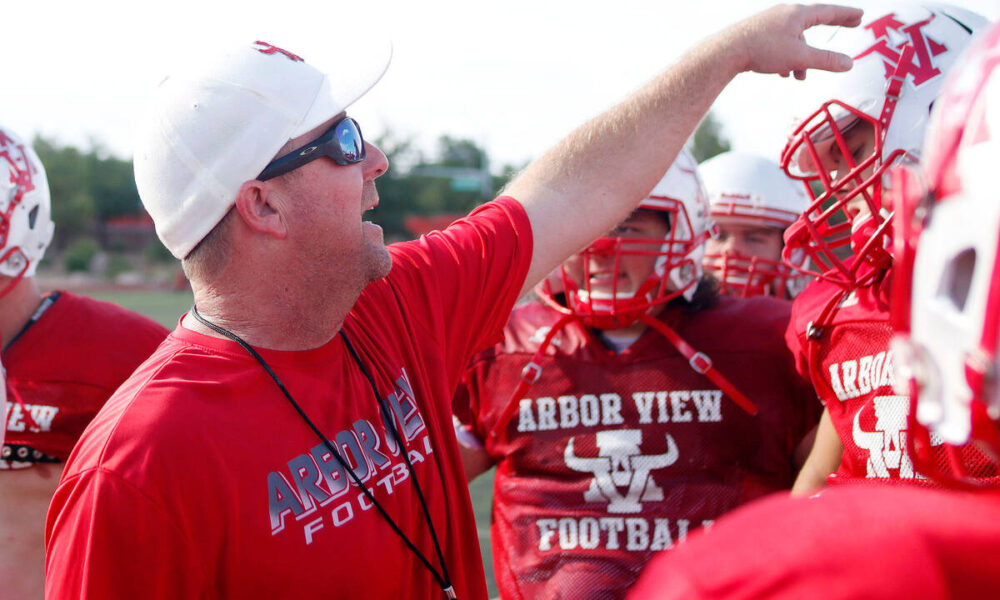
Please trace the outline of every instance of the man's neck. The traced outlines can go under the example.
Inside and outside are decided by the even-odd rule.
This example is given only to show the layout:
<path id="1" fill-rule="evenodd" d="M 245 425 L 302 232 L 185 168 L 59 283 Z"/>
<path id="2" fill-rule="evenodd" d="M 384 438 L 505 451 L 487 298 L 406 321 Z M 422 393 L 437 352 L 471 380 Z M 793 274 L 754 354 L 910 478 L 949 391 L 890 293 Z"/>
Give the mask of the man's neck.
<path id="1" fill-rule="evenodd" d="M 358 297 L 334 299 L 333 294 L 290 293 L 279 297 L 261 298 L 250 295 L 219 292 L 195 286 L 195 305 L 200 315 L 208 322 L 232 333 L 254 347 L 288 351 L 312 349 L 327 344 L 338 332 Z M 202 324 L 190 313 L 181 321 L 184 327 L 203 334 L 219 338 L 227 337 Z"/>
<path id="2" fill-rule="evenodd" d="M 638 340 L 648 327 L 644 324 L 638 323 L 632 326 L 624 328 L 612 330 L 598 330 L 597 333 L 603 344 L 617 354 L 620 354 Z"/>
<path id="3" fill-rule="evenodd" d="M 41 294 L 34 277 L 26 277 L 19 282 L 6 294 L 0 298 L 0 338 L 4 350 L 28 322 L 41 301 Z M 0 289 L 7 284 L 0 281 Z M 6 279 L 0 276 L 0 280 Z"/>

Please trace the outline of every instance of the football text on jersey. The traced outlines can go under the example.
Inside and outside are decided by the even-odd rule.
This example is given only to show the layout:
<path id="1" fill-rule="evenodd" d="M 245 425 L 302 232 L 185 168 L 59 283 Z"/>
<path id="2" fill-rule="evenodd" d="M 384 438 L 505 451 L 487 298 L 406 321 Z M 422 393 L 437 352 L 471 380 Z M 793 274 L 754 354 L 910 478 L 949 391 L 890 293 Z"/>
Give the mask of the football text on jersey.
<path id="1" fill-rule="evenodd" d="M 668 549 L 686 537 L 693 524 L 689 519 L 648 518 L 641 515 L 644 503 L 664 501 L 664 493 L 651 476 L 653 472 L 670 467 L 678 460 L 680 452 L 672 436 L 665 433 L 666 452 L 656 454 L 643 454 L 640 448 L 643 440 L 641 429 L 602 430 L 594 434 L 597 456 L 589 457 L 577 456 L 573 438 L 569 439 L 563 454 L 567 467 L 575 471 L 590 474 L 592 478 L 581 500 L 587 504 L 603 504 L 608 516 L 545 518 L 536 519 L 539 551 L 580 549 L 587 550 L 599 548 L 608 550 L 651 551 Z M 693 525 L 710 525 L 711 521 L 706 520 Z M 615 516 L 629 513 L 636 516 Z"/>
<path id="2" fill-rule="evenodd" d="M 32 433 L 49 432 L 54 418 L 60 409 L 56 406 L 31 404 L 22 404 L 15 402 L 8 402 L 6 427 L 7 431 L 16 432 L 23 432 L 27 431 Z"/>
<path id="3" fill-rule="evenodd" d="M 893 354 L 891 350 L 862 357 L 857 360 L 849 360 L 829 365 L 830 386 L 840 401 L 857 398 L 883 387 L 891 388 L 894 382 L 893 369 Z"/>
<path id="4" fill-rule="evenodd" d="M 619 394 L 611 392 L 598 394 L 564 395 L 557 398 L 548 397 L 528 398 L 519 400 L 518 432 L 542 431 L 574 428 L 582 425 L 587 427 L 620 425 L 625 422 L 621 414 L 623 400 Z M 672 391 L 654 391 L 632 393 L 631 398 L 639 415 L 639 424 L 675 422 L 722 422 L 721 403 L 723 393 L 719 390 L 676 390 Z"/>

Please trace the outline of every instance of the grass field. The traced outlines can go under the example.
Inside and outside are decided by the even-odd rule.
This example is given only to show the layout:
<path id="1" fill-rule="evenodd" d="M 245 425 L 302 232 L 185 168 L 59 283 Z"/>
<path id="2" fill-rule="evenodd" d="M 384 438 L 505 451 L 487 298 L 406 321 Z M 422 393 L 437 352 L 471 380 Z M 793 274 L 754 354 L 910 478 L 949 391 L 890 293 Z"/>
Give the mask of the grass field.
<path id="1" fill-rule="evenodd" d="M 179 317 L 192 306 L 192 295 L 188 292 L 129 291 L 129 292 L 110 292 L 88 293 L 92 297 L 117 303 L 127 308 L 145 315 L 171 329 L 176 327 Z M 497 593 L 493 575 L 489 535 L 490 512 L 494 471 L 492 470 L 477 478 L 470 486 L 470 493 L 475 511 L 480 544 L 484 560 L 489 594 L 493 598 Z"/>

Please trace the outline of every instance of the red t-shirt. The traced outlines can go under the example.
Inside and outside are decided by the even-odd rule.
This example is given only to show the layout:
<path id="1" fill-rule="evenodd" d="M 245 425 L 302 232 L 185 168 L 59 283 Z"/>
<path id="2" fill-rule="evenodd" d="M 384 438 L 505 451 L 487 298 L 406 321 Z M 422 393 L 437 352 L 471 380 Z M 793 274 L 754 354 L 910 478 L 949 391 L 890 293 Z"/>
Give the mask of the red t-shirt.
<path id="1" fill-rule="evenodd" d="M 69 461 L 47 517 L 46 593 L 49 598 L 442 598 L 442 590 L 287 401 L 261 366 L 234 342 L 208 337 L 178 327 L 153 357 L 116 394 L 85 433 Z M 525 279 L 531 255 L 531 230 L 523 208 L 510 198 L 491 202 L 442 232 L 391 247 L 394 264 L 389 276 L 367 287 L 342 327 L 374 380 L 403 438 L 415 472 L 410 473 L 381 415 L 370 386 L 339 335 L 323 346 L 306 352 L 259 351 L 307 415 L 339 450 L 392 518 L 434 567 L 441 570 L 411 477 L 419 479 L 458 598 L 486 598 L 485 582 L 470 500 L 452 427 L 449 399 L 472 353 L 494 343 Z"/>
<path id="2" fill-rule="evenodd" d="M 727 398 L 706 376 L 698 374 L 662 334 L 650 329 L 619 355 L 609 350 L 577 321 L 557 333 L 541 362 L 541 378 L 520 397 L 507 425 L 498 422 L 520 380 L 522 371 L 560 315 L 540 303 L 518 306 L 506 327 L 504 341 L 476 358 L 454 403 L 455 414 L 480 438 L 498 467 L 494 484 L 492 543 L 496 578 L 503 598 L 621 598 L 649 557 L 736 506 L 770 492 L 790 487 L 794 477 L 793 451 L 804 434 L 818 421 L 820 406 L 808 385 L 797 375 L 781 336 L 789 315 L 789 302 L 765 297 L 742 300 L 721 296 L 716 307 L 696 312 L 671 307 L 660 317 L 693 346 L 709 355 L 718 369 L 761 409 L 752 417 Z"/>
<path id="3" fill-rule="evenodd" d="M 38 461 L 40 454 L 52 459 L 65 460 L 84 429 L 109 397 L 156 348 L 169 332 L 156 322 L 116 305 L 63 291 L 47 296 L 42 303 L 43 312 L 3 353 L 3 364 L 7 371 L 8 399 L 5 458 L 0 467 Z"/>
<path id="4" fill-rule="evenodd" d="M 888 599 L 1000 598 L 1000 492 L 957 492 L 918 486 L 845 486 L 825 490 L 818 497 L 794 499 L 776 495 L 740 509 L 721 519 L 713 528 L 691 538 L 673 552 L 661 554 L 650 563 L 629 595 L 629 600 L 708 599 L 788 599 L 821 598 L 825 600 Z"/>

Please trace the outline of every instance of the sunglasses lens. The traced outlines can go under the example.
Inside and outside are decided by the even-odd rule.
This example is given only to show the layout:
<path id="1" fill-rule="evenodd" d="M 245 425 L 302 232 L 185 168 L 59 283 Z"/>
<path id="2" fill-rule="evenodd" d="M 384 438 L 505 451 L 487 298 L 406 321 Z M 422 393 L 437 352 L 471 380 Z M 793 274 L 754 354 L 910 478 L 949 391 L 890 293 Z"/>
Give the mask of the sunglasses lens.
<path id="1" fill-rule="evenodd" d="M 364 143 L 360 130 L 355 122 L 351 119 L 345 119 L 337 125 L 335 135 L 341 152 L 345 160 L 353 163 L 359 162 L 365 158 Z"/>

